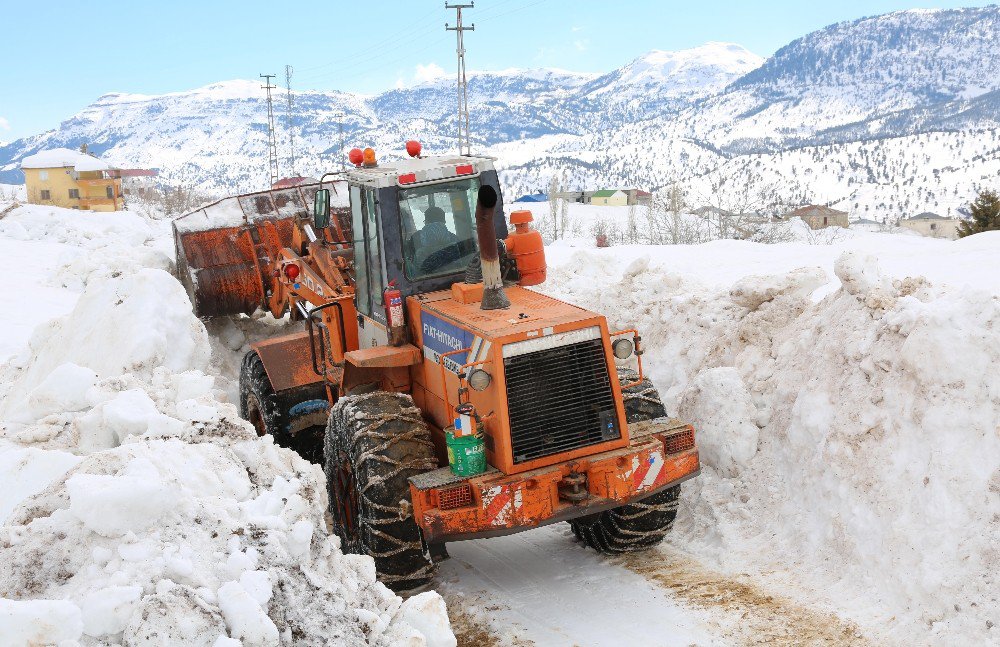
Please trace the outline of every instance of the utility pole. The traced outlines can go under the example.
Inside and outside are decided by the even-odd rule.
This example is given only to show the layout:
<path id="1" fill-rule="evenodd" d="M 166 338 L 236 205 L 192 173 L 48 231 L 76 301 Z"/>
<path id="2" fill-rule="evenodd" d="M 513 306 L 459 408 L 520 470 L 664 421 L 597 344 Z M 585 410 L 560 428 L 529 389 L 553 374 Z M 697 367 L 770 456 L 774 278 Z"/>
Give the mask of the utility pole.
<path id="1" fill-rule="evenodd" d="M 336 115 L 338 121 L 339 143 L 339 157 L 341 161 L 341 171 L 346 171 L 346 166 L 344 150 L 344 132 L 343 123 L 345 114 L 339 111 Z"/>
<path id="2" fill-rule="evenodd" d="M 295 166 L 295 153 L 293 127 L 293 116 L 294 112 L 293 105 L 293 97 L 291 87 L 291 80 L 294 68 L 290 65 L 286 65 L 285 67 L 287 99 L 286 123 L 288 134 L 290 157 L 290 168 L 292 177 L 297 177 Z"/>
<path id="3" fill-rule="evenodd" d="M 265 79 L 265 85 L 260 87 L 266 90 L 268 119 L 268 143 L 270 186 L 277 182 L 278 178 L 278 165 L 276 139 L 274 122 L 273 103 L 271 90 L 277 88 L 270 81 L 276 76 L 272 74 L 260 74 L 260 78 Z"/>
<path id="4" fill-rule="evenodd" d="M 458 153 L 466 156 L 471 153 L 469 135 L 469 117 L 467 93 L 467 83 L 463 35 L 464 31 L 474 31 L 475 27 L 474 23 L 467 27 L 462 24 L 462 9 L 474 8 L 474 1 L 467 4 L 452 4 L 446 1 L 445 9 L 456 9 L 456 27 L 451 27 L 447 22 L 445 26 L 446 31 L 455 31 L 457 35 L 457 59 L 458 77 L 457 82 L 458 104 Z"/>

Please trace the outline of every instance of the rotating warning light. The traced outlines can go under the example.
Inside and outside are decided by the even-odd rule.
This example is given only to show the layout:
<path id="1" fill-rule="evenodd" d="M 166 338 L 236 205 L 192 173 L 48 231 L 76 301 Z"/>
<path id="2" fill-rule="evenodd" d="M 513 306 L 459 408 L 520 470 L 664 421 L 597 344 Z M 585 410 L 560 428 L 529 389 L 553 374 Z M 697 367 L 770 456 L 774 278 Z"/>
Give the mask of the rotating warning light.
<path id="1" fill-rule="evenodd" d="M 406 151 L 410 157 L 419 158 L 422 148 L 421 144 L 415 140 L 408 140 L 405 145 Z"/>
<path id="2" fill-rule="evenodd" d="M 363 160 L 364 166 L 369 167 L 373 167 L 377 165 L 374 149 L 370 147 L 364 149 L 363 154 Z"/>
<path id="3" fill-rule="evenodd" d="M 353 148 L 349 153 L 349 161 L 356 166 L 361 166 L 364 160 L 364 156 L 362 151 L 358 148 Z"/>

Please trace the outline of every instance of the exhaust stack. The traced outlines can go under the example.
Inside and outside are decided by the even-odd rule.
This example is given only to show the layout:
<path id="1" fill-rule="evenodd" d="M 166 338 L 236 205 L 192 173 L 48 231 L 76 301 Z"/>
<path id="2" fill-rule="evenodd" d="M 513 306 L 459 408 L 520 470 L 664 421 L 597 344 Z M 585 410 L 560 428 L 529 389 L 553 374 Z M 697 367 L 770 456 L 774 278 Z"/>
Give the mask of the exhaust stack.
<path id="1" fill-rule="evenodd" d="M 504 309 L 509 308 L 511 304 L 504 291 L 499 258 L 498 246 L 493 222 L 495 209 L 498 198 L 496 191 L 492 187 L 483 186 L 479 189 L 476 210 L 476 223 L 480 254 L 484 287 L 481 303 L 481 309 L 485 310 Z"/>

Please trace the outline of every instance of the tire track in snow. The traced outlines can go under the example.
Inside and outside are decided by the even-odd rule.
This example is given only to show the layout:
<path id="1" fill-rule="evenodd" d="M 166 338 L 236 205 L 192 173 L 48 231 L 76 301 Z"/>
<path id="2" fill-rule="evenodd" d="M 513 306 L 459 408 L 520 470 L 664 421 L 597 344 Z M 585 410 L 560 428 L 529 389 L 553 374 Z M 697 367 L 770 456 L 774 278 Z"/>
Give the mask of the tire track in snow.
<path id="1" fill-rule="evenodd" d="M 704 567 L 692 558 L 669 546 L 662 546 L 656 550 L 608 559 L 656 583 L 685 603 L 710 613 L 710 622 L 728 638 L 738 640 L 738 644 L 791 646 L 808 645 L 863 647 L 871 644 L 856 625 L 833 614 L 800 606 L 790 600 L 768 592 L 748 581 L 727 577 Z"/>

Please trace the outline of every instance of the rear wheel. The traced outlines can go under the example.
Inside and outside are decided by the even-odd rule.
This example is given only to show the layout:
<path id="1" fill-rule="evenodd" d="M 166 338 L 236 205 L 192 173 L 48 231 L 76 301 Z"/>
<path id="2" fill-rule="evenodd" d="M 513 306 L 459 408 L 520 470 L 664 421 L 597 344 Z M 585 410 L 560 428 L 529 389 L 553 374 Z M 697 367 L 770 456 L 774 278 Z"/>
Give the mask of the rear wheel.
<path id="1" fill-rule="evenodd" d="M 579 518 L 570 522 L 574 535 L 587 545 L 603 553 L 616 554 L 645 550 L 659 544 L 672 527 L 676 516 L 680 489 L 680 485 L 658 492 L 641 500 L 600 513 Z M 648 378 L 644 378 L 638 385 L 624 388 L 638 380 L 638 373 L 630 369 L 619 369 L 618 375 L 622 390 L 627 423 L 656 419 L 667 414 L 656 389 Z"/>
<path id="2" fill-rule="evenodd" d="M 272 435 L 277 444 L 294 450 L 311 462 L 322 462 L 324 423 L 329 405 L 326 399 L 326 391 L 322 384 L 308 385 L 276 393 L 267 375 L 263 362 L 255 351 L 250 351 L 244 356 L 240 377 L 240 415 L 253 425 L 259 436 Z"/>
<path id="3" fill-rule="evenodd" d="M 426 584 L 434 574 L 434 563 L 413 516 L 409 477 L 438 467 L 428 427 L 408 395 L 380 391 L 342 398 L 331 410 L 325 438 L 325 468 L 333 526 L 344 552 L 369 555 L 374 559 L 379 580 L 394 590 L 409 590 Z"/>

